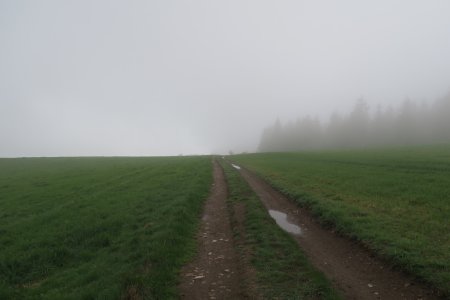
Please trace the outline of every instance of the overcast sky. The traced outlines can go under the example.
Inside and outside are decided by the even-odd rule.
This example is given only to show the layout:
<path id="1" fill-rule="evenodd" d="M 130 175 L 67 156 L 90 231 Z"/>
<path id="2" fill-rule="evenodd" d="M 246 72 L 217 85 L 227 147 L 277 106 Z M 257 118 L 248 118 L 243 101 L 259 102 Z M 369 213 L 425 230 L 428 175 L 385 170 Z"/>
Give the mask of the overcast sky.
<path id="1" fill-rule="evenodd" d="M 272 123 L 278 117 L 283 120 L 295 119 L 308 114 L 325 118 L 334 111 L 348 112 L 361 95 L 373 106 L 399 103 L 407 97 L 430 102 L 450 91 L 450 0 L 363 1 L 229 0 L 94 1 L 45 1 L 0 0 L 0 156 L 155 155 L 168 155 L 255 150 L 263 128 Z"/>

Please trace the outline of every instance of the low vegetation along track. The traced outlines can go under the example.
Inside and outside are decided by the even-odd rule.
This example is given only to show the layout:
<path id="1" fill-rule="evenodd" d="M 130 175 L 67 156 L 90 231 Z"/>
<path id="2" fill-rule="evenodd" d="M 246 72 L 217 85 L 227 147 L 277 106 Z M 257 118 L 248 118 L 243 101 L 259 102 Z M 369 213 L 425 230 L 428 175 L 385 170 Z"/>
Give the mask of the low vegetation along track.
<path id="1" fill-rule="evenodd" d="M 397 270 L 375 257 L 367 250 L 357 243 L 338 235 L 331 230 L 322 228 L 304 209 L 300 208 L 285 197 L 260 178 L 241 167 L 238 171 L 262 201 L 267 210 L 286 214 L 288 222 L 299 227 L 302 231 L 293 234 L 301 250 L 305 252 L 313 265 L 327 276 L 331 281 L 335 289 L 346 299 L 439 299 L 434 293 L 410 277 Z M 198 254 L 192 262 L 184 267 L 180 287 L 181 297 L 187 299 L 238 299 L 249 298 L 248 293 L 243 285 L 245 273 L 240 270 L 239 259 L 233 240 L 233 236 L 226 204 L 227 194 L 227 187 L 223 172 L 219 164 L 214 160 L 214 183 L 211 195 L 206 203 L 201 226 L 198 236 Z"/>

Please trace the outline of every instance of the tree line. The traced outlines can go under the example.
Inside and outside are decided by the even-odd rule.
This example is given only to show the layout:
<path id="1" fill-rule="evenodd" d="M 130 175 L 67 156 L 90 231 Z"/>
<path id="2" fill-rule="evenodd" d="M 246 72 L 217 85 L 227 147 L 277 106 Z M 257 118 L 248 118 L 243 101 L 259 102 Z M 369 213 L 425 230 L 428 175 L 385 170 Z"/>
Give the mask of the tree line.
<path id="1" fill-rule="evenodd" d="M 322 122 L 316 117 L 309 116 L 282 124 L 279 119 L 271 126 L 264 130 L 260 141 L 259 151 L 263 152 L 282 151 L 291 151 L 336 148 L 363 148 L 399 145 L 414 145 L 440 143 L 450 143 L 450 93 L 446 96 L 441 98 L 429 105 L 408 99 L 397 107 L 383 107 L 379 106 L 372 112 L 364 99 L 359 99 L 351 112 L 346 115 L 341 115 L 334 112 L 326 123 Z"/>

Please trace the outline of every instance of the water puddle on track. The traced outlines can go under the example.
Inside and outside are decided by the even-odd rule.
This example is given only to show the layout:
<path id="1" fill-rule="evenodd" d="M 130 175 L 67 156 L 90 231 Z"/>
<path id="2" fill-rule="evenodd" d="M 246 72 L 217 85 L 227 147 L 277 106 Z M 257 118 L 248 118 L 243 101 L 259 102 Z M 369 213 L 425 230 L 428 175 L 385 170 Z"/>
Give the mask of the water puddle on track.
<path id="1" fill-rule="evenodd" d="M 287 219 L 287 214 L 284 213 L 279 211 L 270 209 L 269 211 L 268 211 L 271 217 L 276 221 L 277 225 L 287 232 L 291 233 L 295 235 L 301 235 L 302 231 L 300 227 L 294 224 L 290 223 Z"/>

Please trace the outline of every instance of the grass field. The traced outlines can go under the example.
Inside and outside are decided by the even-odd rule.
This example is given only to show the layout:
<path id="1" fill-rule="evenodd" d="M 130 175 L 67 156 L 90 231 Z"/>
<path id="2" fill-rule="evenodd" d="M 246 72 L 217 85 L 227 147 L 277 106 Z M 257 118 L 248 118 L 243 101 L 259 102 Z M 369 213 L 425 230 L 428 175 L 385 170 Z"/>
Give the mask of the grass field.
<path id="1" fill-rule="evenodd" d="M 255 271 L 258 293 L 265 299 L 339 299 L 338 295 L 333 291 L 327 279 L 312 267 L 292 237 L 276 225 L 275 221 L 271 218 L 256 194 L 251 189 L 241 176 L 229 164 L 222 161 L 228 185 L 229 201 L 232 224 L 236 224 L 237 218 L 233 213 L 233 205 L 243 204 L 245 208 L 244 234 L 236 230 L 235 234 L 240 234 L 239 240 L 244 240 L 240 250 L 242 255 L 250 255 L 251 264 Z"/>
<path id="2" fill-rule="evenodd" d="M 362 242 L 390 261 L 427 282 L 432 286 L 442 291 L 446 296 L 450 294 L 450 146 L 423 147 L 396 149 L 348 151 L 330 151 L 295 153 L 275 153 L 242 155 L 232 156 L 233 160 L 261 175 L 277 188 L 297 201 L 303 206 L 307 206 L 326 224 L 333 225 L 341 232 Z"/>
<path id="3" fill-rule="evenodd" d="M 203 202 L 207 198 L 212 180 L 210 157 L 174 157 L 170 158 L 46 158 L 0 159 L 0 299 L 112 299 L 142 296 L 146 298 L 167 299 L 176 297 L 176 286 L 180 267 L 195 252 L 195 234 Z"/>

